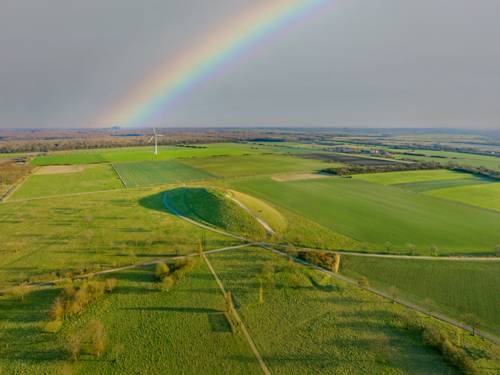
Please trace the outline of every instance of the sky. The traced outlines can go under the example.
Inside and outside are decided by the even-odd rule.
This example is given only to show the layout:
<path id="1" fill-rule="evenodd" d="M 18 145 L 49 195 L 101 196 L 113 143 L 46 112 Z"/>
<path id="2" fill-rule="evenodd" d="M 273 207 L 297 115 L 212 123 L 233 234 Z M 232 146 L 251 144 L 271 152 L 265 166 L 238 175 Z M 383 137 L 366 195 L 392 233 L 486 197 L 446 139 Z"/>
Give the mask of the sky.
<path id="1" fill-rule="evenodd" d="M 284 126 L 288 127 L 397 127 L 500 128 L 500 41 L 500 0 L 326 0 L 301 16 L 264 35 L 237 55 L 222 64 L 213 72 L 202 77 L 151 116 L 130 122 L 127 117 L 113 122 L 113 110 L 136 92 L 147 78 L 188 50 L 195 48 L 217 29 L 267 0 L 0 0 L 0 128 L 69 128 L 121 126 L 206 127 Z"/>

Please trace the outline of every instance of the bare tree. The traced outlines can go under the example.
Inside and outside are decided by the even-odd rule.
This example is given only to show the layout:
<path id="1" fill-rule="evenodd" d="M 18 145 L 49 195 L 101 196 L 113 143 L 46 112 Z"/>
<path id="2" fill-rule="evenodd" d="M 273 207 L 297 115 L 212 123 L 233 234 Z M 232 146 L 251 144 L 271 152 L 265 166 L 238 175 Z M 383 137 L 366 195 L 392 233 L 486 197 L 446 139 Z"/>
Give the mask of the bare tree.
<path id="1" fill-rule="evenodd" d="M 462 320 L 468 325 L 471 327 L 472 331 L 472 335 L 474 336 L 476 330 L 480 324 L 480 322 L 477 316 L 471 313 L 467 313 L 462 316 Z"/>

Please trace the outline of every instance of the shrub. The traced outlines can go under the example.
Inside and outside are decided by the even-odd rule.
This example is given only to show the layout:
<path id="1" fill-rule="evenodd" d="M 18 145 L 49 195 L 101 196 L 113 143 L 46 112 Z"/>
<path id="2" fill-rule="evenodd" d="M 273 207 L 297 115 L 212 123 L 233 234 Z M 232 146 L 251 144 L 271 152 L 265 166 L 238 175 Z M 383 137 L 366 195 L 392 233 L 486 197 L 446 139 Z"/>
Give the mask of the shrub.
<path id="1" fill-rule="evenodd" d="M 369 286 L 369 282 L 367 278 L 363 276 L 364 277 L 359 278 L 358 282 L 358 286 L 362 288 L 365 288 Z"/>
<path id="2" fill-rule="evenodd" d="M 64 314 L 64 307 L 63 300 L 59 297 L 57 297 L 54 301 L 51 307 L 50 313 L 50 317 L 54 320 L 58 320 L 62 318 Z"/>
<path id="3" fill-rule="evenodd" d="M 163 278 L 164 277 L 170 273 L 170 270 L 167 264 L 163 262 L 160 262 L 156 264 L 155 271 L 155 276 L 158 280 L 162 280 Z"/>
<path id="4" fill-rule="evenodd" d="M 50 322 L 49 322 L 44 326 L 43 330 L 48 333 L 55 333 L 59 332 L 62 327 L 62 320 L 58 319 L 59 320 L 54 320 Z"/>
<path id="5" fill-rule="evenodd" d="M 117 279 L 113 278 L 111 278 L 105 280 L 105 285 L 104 287 L 106 292 L 112 292 L 116 287 L 118 283 Z"/>
<path id="6" fill-rule="evenodd" d="M 95 356 L 100 356 L 105 351 L 107 344 L 107 334 L 104 325 L 98 320 L 93 320 L 89 325 L 89 331 L 91 342 L 91 354 Z"/>
<path id="7" fill-rule="evenodd" d="M 66 346 L 69 358 L 72 361 L 76 361 L 81 351 L 81 339 L 80 335 L 75 334 L 70 336 L 67 341 Z"/>
<path id="8" fill-rule="evenodd" d="M 169 290 L 173 287 L 175 283 L 175 278 L 174 280 L 173 276 L 165 276 L 161 282 L 161 289 L 164 290 Z"/>

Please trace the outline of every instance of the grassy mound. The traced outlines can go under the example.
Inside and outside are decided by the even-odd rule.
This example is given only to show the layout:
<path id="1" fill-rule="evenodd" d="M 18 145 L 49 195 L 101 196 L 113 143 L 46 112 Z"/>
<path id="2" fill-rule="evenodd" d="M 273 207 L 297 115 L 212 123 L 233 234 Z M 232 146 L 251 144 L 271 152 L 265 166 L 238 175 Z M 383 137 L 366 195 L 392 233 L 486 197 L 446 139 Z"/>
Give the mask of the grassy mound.
<path id="1" fill-rule="evenodd" d="M 287 221 L 285 217 L 276 209 L 270 205 L 263 201 L 259 199 L 254 197 L 234 190 L 229 190 L 228 193 L 229 195 L 244 205 L 250 210 L 253 215 L 263 220 L 278 234 L 282 234 L 286 230 L 287 226 Z"/>
<path id="2" fill-rule="evenodd" d="M 223 191 L 215 188 L 203 188 L 178 188 L 167 191 L 167 198 L 170 205 L 180 213 L 192 219 L 210 224 L 232 233 L 237 233 L 253 239 L 261 239 L 265 238 L 265 229 L 257 222 L 258 221 L 237 204 L 228 198 Z"/>

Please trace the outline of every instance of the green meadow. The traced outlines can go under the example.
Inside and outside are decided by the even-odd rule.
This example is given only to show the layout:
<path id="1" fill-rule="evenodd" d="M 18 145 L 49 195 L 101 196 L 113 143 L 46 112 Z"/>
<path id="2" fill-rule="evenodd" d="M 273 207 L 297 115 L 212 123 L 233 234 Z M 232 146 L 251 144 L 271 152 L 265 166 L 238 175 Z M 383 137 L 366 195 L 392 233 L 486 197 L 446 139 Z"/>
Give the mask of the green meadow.
<path id="1" fill-rule="evenodd" d="M 224 317 L 224 299 L 208 268 L 201 261 L 198 266 L 185 277 L 177 282 L 172 290 L 161 291 L 153 276 L 154 268 L 122 271 L 112 275 L 118 282 L 118 287 L 87 308 L 79 315 L 65 319 L 61 330 L 56 333 L 45 333 L 43 328 L 48 322 L 51 303 L 60 291 L 54 288 L 36 291 L 25 297 L 22 301 L 0 300 L 0 338 L 5 345 L 0 345 L 0 372 L 7 374 L 58 374 L 68 372 L 82 374 L 94 373 L 103 374 L 192 374 L 196 373 L 217 374 L 225 373 L 260 374 L 261 370 L 247 343 L 242 336 L 234 335 Z M 98 358 L 83 353 L 76 362 L 69 361 L 66 343 L 71 336 L 84 334 L 90 321 L 98 319 L 106 329 L 108 350 Z M 21 331 L 24 335 L 21 341 L 18 336 Z"/>
<path id="2" fill-rule="evenodd" d="M 198 180 L 204 180 L 214 178 L 211 174 L 181 162 L 174 160 L 167 160 L 163 161 L 138 162 L 130 163 L 122 163 L 114 164 L 113 166 L 120 177 L 123 181 L 126 187 L 133 187 L 166 184 L 179 183 Z"/>
<path id="3" fill-rule="evenodd" d="M 500 262 L 447 261 L 443 260 L 388 259 L 343 255 L 341 263 L 341 273 L 356 279 L 362 276 L 366 276 L 372 286 L 388 291 L 393 287 L 397 288 L 396 297 L 403 297 L 432 310 L 437 310 L 455 317 L 460 320 L 463 315 L 469 313 L 473 314 L 481 320 L 481 328 L 500 334 L 500 317 L 498 313 L 500 306 L 500 296 L 497 291 L 500 283 Z"/>
<path id="4" fill-rule="evenodd" d="M 401 320 L 406 310 L 360 289 L 332 279 L 317 272 L 295 265 L 284 258 L 263 250 L 239 250 L 239 251 L 209 255 L 210 259 L 226 288 L 233 294 L 236 305 L 270 370 L 273 374 L 306 374 L 329 373 L 341 374 L 368 373 L 398 374 L 405 373 L 439 374 L 456 372 L 436 352 L 424 346 L 419 336 L 402 328 Z M 476 346 L 471 342 L 463 342 L 465 348 Z M 262 284 L 262 298 L 259 290 Z"/>
<path id="5" fill-rule="evenodd" d="M 451 253 L 491 253 L 500 241 L 500 235 L 497 224 L 500 219 L 500 214 L 486 210 L 407 191 L 394 187 L 370 183 L 358 180 L 332 177 L 321 179 L 286 182 L 277 182 L 267 178 L 258 178 L 231 182 L 234 188 L 281 206 L 333 230 L 357 240 L 391 252 L 406 252 L 408 244 L 415 244 L 420 253 L 428 254 L 435 250 L 442 254 Z"/>
<path id="6" fill-rule="evenodd" d="M 45 155 L 37 156 L 32 160 L 32 164 L 37 166 L 50 165 L 84 164 L 93 163 L 103 163 L 107 162 L 112 163 L 148 161 L 168 160 L 182 158 L 220 156 L 233 156 L 248 154 L 260 154 L 266 152 L 280 152 L 279 149 L 274 150 L 264 146 L 250 144 L 224 143 L 217 143 L 215 144 L 209 144 L 189 146 L 159 146 L 159 155 L 154 155 L 152 146 L 127 147 L 106 149 L 80 150 L 60 152 L 52 152 Z"/>
<path id="7" fill-rule="evenodd" d="M 320 161 L 289 156 L 281 155 L 253 155 L 249 156 L 245 155 L 243 156 L 230 156 L 203 158 L 195 158 L 182 161 L 197 168 L 205 170 L 214 175 L 222 177 L 236 177 L 275 174 L 283 174 L 297 172 L 313 172 L 328 167 L 333 166 L 332 163 L 327 163 Z"/>
<path id="8" fill-rule="evenodd" d="M 163 206 L 163 190 L 124 190 L 24 201 L 11 201 L 0 205 L 0 236 L 1 240 L 0 255 L 0 288 L 17 284 L 25 280 L 48 279 L 56 279 L 58 274 L 77 273 L 98 268 L 110 268 L 126 264 L 138 263 L 161 257 L 194 252 L 204 231 L 168 213 Z M 206 236 L 209 249 L 235 244 L 233 240 L 207 231 Z"/>
<path id="9" fill-rule="evenodd" d="M 500 210 L 500 183 L 490 183 L 492 184 L 482 185 L 464 186 L 435 190 L 428 192 L 428 194 L 440 198 L 447 199 L 494 210 Z"/>
<path id="10" fill-rule="evenodd" d="M 123 185 L 111 166 L 107 164 L 99 165 L 86 165 L 81 171 L 68 173 L 30 175 L 26 181 L 18 188 L 10 198 L 11 200 L 22 199 L 28 199 L 42 197 L 98 191 L 121 189 Z"/>
<path id="11" fill-rule="evenodd" d="M 407 171 L 395 172 L 375 173 L 354 175 L 353 179 L 361 180 L 386 185 L 397 185 L 414 183 L 432 181 L 438 181 L 457 180 L 461 181 L 465 179 L 470 179 L 474 180 L 474 176 L 470 174 L 457 172 L 448 170 L 418 170 L 416 171 Z"/>

